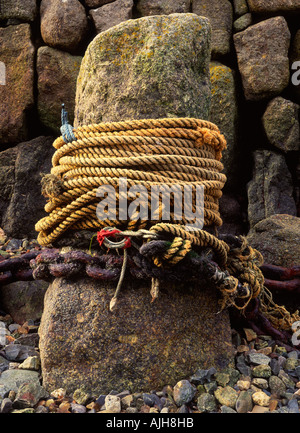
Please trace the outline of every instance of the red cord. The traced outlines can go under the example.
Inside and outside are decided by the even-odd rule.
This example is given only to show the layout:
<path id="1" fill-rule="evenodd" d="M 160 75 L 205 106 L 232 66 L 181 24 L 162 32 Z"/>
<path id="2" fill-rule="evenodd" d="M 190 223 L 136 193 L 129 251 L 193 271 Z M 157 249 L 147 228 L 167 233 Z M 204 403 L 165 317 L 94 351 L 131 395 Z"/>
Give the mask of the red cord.
<path id="1" fill-rule="evenodd" d="M 106 229 L 102 229 L 101 231 L 97 232 L 97 240 L 100 246 L 101 246 L 107 236 L 108 237 L 114 236 L 118 233 L 120 233 L 120 230 L 116 229 L 114 229 L 109 231 Z M 125 237 L 125 243 L 123 249 L 129 248 L 131 246 L 131 242 L 130 237 L 126 236 Z"/>

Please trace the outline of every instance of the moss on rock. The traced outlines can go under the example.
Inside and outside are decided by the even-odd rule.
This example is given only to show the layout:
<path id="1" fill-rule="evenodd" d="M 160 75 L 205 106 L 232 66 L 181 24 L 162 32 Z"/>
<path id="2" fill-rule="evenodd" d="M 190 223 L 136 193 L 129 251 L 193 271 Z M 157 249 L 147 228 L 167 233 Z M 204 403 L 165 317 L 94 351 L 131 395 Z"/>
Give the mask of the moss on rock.
<path id="1" fill-rule="evenodd" d="M 210 27 L 208 19 L 190 13 L 186 14 L 173 14 L 166 16 L 155 16 L 126 21 L 98 35 L 90 44 L 83 59 L 77 83 L 75 118 L 75 126 L 91 123 L 147 118 L 178 117 L 187 117 L 208 118 L 210 103 L 210 83 L 209 70 L 210 48 Z"/>

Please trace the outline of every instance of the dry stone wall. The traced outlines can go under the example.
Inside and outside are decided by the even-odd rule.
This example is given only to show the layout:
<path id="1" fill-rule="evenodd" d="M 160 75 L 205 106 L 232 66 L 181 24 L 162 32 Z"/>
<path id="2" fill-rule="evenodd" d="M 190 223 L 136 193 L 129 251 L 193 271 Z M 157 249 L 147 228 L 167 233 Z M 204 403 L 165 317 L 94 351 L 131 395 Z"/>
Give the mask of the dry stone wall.
<path id="1" fill-rule="evenodd" d="M 259 221 L 276 213 L 299 216 L 299 115 L 300 93 L 300 4 L 298 0 L 140 0 L 0 0 L 0 162 L 0 185 L 1 191 L 0 226 L 11 236 L 24 237 L 24 226 L 7 218 L 7 208 L 14 219 L 13 205 L 17 202 L 14 192 L 35 197 L 40 188 L 39 181 L 27 190 L 26 182 L 21 182 L 15 187 L 9 184 L 10 194 L 6 182 L 7 177 L 12 183 L 20 169 L 14 164 L 22 142 L 26 144 L 26 149 L 32 147 L 35 159 L 37 144 L 43 148 L 46 136 L 49 143 L 59 134 L 61 104 L 65 102 L 71 123 L 74 119 L 76 81 L 83 56 L 89 44 L 97 35 L 122 22 L 152 15 L 167 15 L 175 13 L 192 13 L 209 18 L 212 30 L 211 75 L 211 107 L 209 119 L 216 123 L 226 136 L 228 147 L 224 154 L 224 170 L 228 179 L 220 205 L 225 220 L 224 229 L 245 233 Z M 37 214 L 43 212 L 43 199 L 36 204 L 40 208 L 31 217 L 26 215 L 27 236 L 35 237 L 34 226 Z M 45 165 L 45 157 L 50 162 L 52 149 L 40 155 L 41 163 L 35 164 L 36 170 Z M 32 177 L 32 167 L 28 163 L 28 174 L 25 167 L 22 175 Z M 34 173 L 36 179 L 40 173 Z"/>

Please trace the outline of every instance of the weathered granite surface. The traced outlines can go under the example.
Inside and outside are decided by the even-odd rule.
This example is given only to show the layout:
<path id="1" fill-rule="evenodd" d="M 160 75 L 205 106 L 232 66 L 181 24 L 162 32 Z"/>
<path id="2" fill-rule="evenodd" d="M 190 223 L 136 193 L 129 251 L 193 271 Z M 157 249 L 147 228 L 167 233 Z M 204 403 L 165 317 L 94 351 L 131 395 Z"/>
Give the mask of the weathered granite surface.
<path id="1" fill-rule="evenodd" d="M 207 19 L 193 14 L 172 14 L 165 16 L 156 16 L 146 17 L 136 20 L 129 20 L 99 34 L 90 44 L 82 61 L 77 84 L 75 115 L 75 126 L 104 121 L 116 121 L 132 119 L 174 117 L 189 117 L 208 118 L 210 99 L 209 61 L 210 53 L 210 26 Z"/>
<path id="2" fill-rule="evenodd" d="M 299 247 L 300 239 L 300 220 L 298 217 L 285 214 L 275 214 L 257 223 L 250 231 L 247 236 L 248 241 L 251 246 L 259 250 L 263 255 L 265 262 L 280 266 L 287 267 L 298 266 L 300 262 L 300 251 Z"/>
<path id="3" fill-rule="evenodd" d="M 296 207 L 293 195 L 293 191 L 292 178 L 283 155 L 279 153 L 266 150 L 258 150 L 254 152 L 254 158 L 253 177 L 247 186 L 248 198 L 248 214 L 250 229 L 257 223 L 262 220 L 276 214 L 287 214 L 296 216 Z"/>
<path id="4" fill-rule="evenodd" d="M 159 297 L 151 304 L 150 287 L 146 284 L 136 283 L 135 286 L 125 284 L 120 293 L 115 311 L 109 312 L 109 304 L 115 290 L 115 284 L 85 279 L 74 281 L 58 278 L 49 287 L 45 296 L 45 306 L 39 331 L 43 379 L 43 386 L 50 390 L 62 387 L 71 392 L 82 385 L 88 390 L 101 393 L 124 389 L 149 391 L 153 389 L 160 389 L 167 384 L 175 384 L 179 378 L 185 378 L 192 374 L 199 368 L 223 368 L 230 363 L 232 358 L 231 333 L 226 311 L 219 314 L 216 292 L 213 288 L 198 286 L 192 287 L 185 285 L 181 287 L 162 284 Z"/>
<path id="5" fill-rule="evenodd" d="M 1 65 L 4 65 L 4 69 L 1 74 L 5 76 L 1 78 L 0 92 L 0 143 L 16 143 L 28 139 L 29 120 L 28 115 L 34 104 L 34 56 L 35 50 L 31 39 L 32 35 L 31 29 L 29 24 L 12 25 L 7 27 L 0 28 L 0 53 Z"/>
<path id="6" fill-rule="evenodd" d="M 233 38 L 237 56 L 238 65 L 241 76 L 246 99 L 252 101 L 256 101 L 272 97 L 277 95 L 285 89 L 289 83 L 289 64 L 288 53 L 290 42 L 290 32 L 286 20 L 281 16 L 277 16 L 260 22 L 249 27 L 245 30 L 235 34 Z"/>

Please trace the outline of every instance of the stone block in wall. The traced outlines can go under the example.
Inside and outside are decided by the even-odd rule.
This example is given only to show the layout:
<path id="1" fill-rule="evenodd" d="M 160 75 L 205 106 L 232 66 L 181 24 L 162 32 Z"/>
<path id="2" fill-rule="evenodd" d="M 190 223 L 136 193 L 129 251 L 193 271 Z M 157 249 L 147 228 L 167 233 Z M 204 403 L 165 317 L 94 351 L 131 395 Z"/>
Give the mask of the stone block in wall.
<path id="1" fill-rule="evenodd" d="M 267 106 L 262 118 L 263 127 L 269 143 L 272 145 L 285 152 L 292 151 L 296 151 L 300 150 L 299 121 L 299 105 L 280 96 L 270 101 Z"/>
<path id="2" fill-rule="evenodd" d="M 68 120 L 71 125 L 74 120 L 75 96 L 77 78 L 82 58 L 81 56 L 75 56 L 69 53 L 46 46 L 38 48 L 37 57 L 37 75 L 38 97 L 38 112 L 39 118 L 43 125 L 58 133 L 60 132 L 61 120 L 61 106 L 63 102 L 68 112 Z"/>
<path id="3" fill-rule="evenodd" d="M 133 0 L 115 0 L 114 2 L 104 5 L 96 9 L 90 9 L 90 15 L 94 24 L 97 33 L 104 31 L 122 22 L 132 18 Z"/>
<path id="4" fill-rule="evenodd" d="M 233 28 L 235 32 L 243 31 L 244 30 L 252 24 L 252 15 L 251 13 L 247 13 L 247 14 L 241 16 L 237 19 L 235 20 L 233 24 Z"/>
<path id="5" fill-rule="evenodd" d="M 4 28 L 0 28 L 0 59 L 3 66 L 2 73 L 2 78 L 0 88 L 0 143 L 16 143 L 27 139 L 28 133 L 28 118 L 29 110 L 33 107 L 34 101 L 33 87 L 34 85 L 34 60 L 35 50 L 31 40 L 31 32 L 30 25 L 25 23 L 20 25 L 10 26 Z"/>
<path id="6" fill-rule="evenodd" d="M 291 70 L 291 85 L 292 83 L 291 89 L 296 101 L 300 104 L 300 28 L 296 33 L 291 44 L 290 62 Z"/>
<path id="7" fill-rule="evenodd" d="M 7 209 L 12 194 L 14 182 L 15 168 L 15 162 L 17 155 L 17 147 L 13 147 L 8 150 L 0 152 L 0 183 L 1 187 L 0 204 L 0 222 L 1 220 L 0 226 L 2 226 L 2 221 Z"/>
<path id="8" fill-rule="evenodd" d="M 227 54 L 230 52 L 230 48 L 232 32 L 233 9 L 229 0 L 193 0 L 192 5 L 192 12 L 198 15 L 203 16 L 209 19 L 212 29 L 212 58 L 216 58 Z"/>
<path id="9" fill-rule="evenodd" d="M 13 319 L 15 323 L 23 324 L 25 322 L 30 319 L 34 320 L 38 320 L 42 317 L 44 296 L 47 288 L 49 284 L 47 282 L 40 280 L 34 281 L 18 281 L 5 285 L 0 285 L 0 298 L 1 306 Z"/>
<path id="10" fill-rule="evenodd" d="M 71 52 L 74 52 L 83 41 L 86 36 L 86 34 L 88 27 L 88 21 L 84 6 L 77 0 L 70 0 L 62 2 L 61 0 L 42 0 L 40 7 L 41 29 L 42 38 L 46 45 L 55 48 Z"/>
<path id="11" fill-rule="evenodd" d="M 288 86 L 290 77 L 288 53 L 290 41 L 290 32 L 286 20 L 282 17 L 275 17 L 263 21 L 249 27 L 245 30 L 234 35 L 234 41 L 238 62 L 238 66 L 241 76 L 246 99 L 255 101 L 278 95 Z"/>
<path id="12" fill-rule="evenodd" d="M 218 62 L 211 62 L 210 65 L 211 89 L 211 103 L 210 118 L 209 120 L 216 124 L 225 136 L 227 143 L 227 148 L 222 153 L 222 162 L 225 166 L 223 171 L 227 177 L 227 186 L 231 186 L 239 182 L 236 180 L 237 164 L 237 132 L 238 116 L 237 93 L 236 79 L 233 70 L 226 66 Z"/>
<path id="13" fill-rule="evenodd" d="M 300 61 L 300 28 L 296 33 L 291 44 L 291 60 L 294 61 Z"/>
<path id="14" fill-rule="evenodd" d="M 243 15 L 248 13 L 249 11 L 248 7 L 247 0 L 233 0 L 233 6 L 235 15 L 239 17 Z"/>
<path id="15" fill-rule="evenodd" d="M 141 16 L 160 15 L 166 15 L 174 13 L 186 13 L 190 12 L 191 0 L 137 0 L 137 10 Z"/>
<path id="16" fill-rule="evenodd" d="M 296 216 L 296 207 L 293 195 L 293 189 L 292 178 L 283 155 L 267 150 L 258 150 L 254 152 L 254 158 L 253 179 L 247 184 L 248 202 L 248 219 L 251 228 L 260 221 L 273 215 L 278 214 L 286 214 Z"/>
<path id="17" fill-rule="evenodd" d="M 82 61 L 77 83 L 75 115 L 75 126 L 104 121 L 116 121 L 132 119 L 172 117 L 194 117 L 207 119 L 210 105 L 209 55 L 210 51 L 210 28 L 208 20 L 193 14 L 173 14 L 164 16 L 144 17 L 137 20 L 128 20 L 96 36 L 89 46 Z"/>
<path id="18" fill-rule="evenodd" d="M 44 210 L 46 200 L 41 194 L 41 173 L 49 173 L 51 166 L 51 160 L 55 149 L 52 147 L 53 137 L 39 137 L 30 141 L 19 144 L 0 153 L 0 189 L 1 193 L 0 204 L 0 225 L 7 236 L 21 239 L 24 238 L 36 238 L 35 225 L 38 220 L 47 214 Z"/>
<path id="19" fill-rule="evenodd" d="M 271 0 L 265 1 L 267 0 L 248 0 L 248 4 L 249 8 L 252 12 L 259 13 L 277 13 L 287 11 L 300 11 L 300 0 Z"/>
<path id="20" fill-rule="evenodd" d="M 300 258 L 300 251 L 299 247 L 300 241 L 300 218 L 285 214 L 275 214 L 257 223 L 249 232 L 247 236 L 247 240 L 252 247 L 259 250 L 263 255 L 265 263 L 286 267 L 299 266 Z"/>
<path id="21" fill-rule="evenodd" d="M 16 19 L 27 22 L 33 22 L 37 14 L 37 0 L 0 0 L 0 20 L 11 19 Z"/>
<path id="22" fill-rule="evenodd" d="M 84 0 L 85 5 L 90 8 L 96 8 L 107 4 L 116 1 L 114 0 Z"/>

